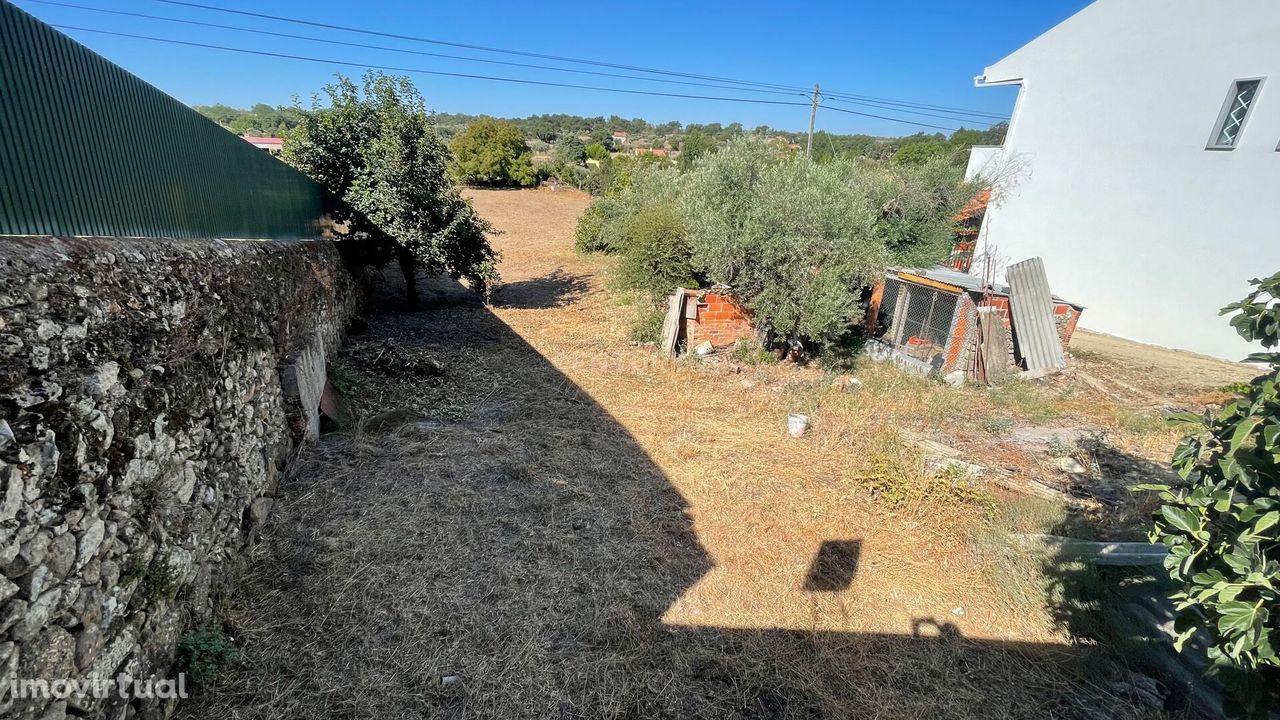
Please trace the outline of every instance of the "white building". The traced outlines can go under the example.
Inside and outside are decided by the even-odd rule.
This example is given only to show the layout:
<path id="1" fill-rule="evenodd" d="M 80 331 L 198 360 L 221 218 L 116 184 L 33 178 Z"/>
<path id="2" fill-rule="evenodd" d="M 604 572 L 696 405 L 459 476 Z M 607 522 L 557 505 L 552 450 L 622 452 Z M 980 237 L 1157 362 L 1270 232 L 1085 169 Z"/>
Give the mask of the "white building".
<path id="1" fill-rule="evenodd" d="M 1218 314 L 1219 308 L 1246 295 L 1249 279 L 1280 272 L 1280 0 L 1099 0 L 986 70 L 975 80 L 978 87 L 1012 85 L 1021 88 L 1003 148 L 974 149 L 969 174 L 997 175 L 1009 188 L 986 215 L 978 249 L 1010 261 L 1043 256 L 1054 293 L 1086 305 L 1081 321 L 1085 327 L 1141 341 L 1236 359 L 1257 348 L 1245 343 Z"/>

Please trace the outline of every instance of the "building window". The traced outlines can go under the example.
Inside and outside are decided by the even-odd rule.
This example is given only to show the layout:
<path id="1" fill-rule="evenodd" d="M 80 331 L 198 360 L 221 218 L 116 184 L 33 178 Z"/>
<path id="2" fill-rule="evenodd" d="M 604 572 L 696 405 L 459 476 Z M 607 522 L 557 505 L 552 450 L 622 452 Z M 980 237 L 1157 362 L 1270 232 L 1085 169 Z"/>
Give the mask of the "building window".
<path id="1" fill-rule="evenodd" d="M 1234 82 L 1214 127 L 1214 132 L 1207 149 L 1234 149 L 1238 143 L 1251 109 L 1255 103 L 1262 82 L 1262 78 L 1238 80 Z"/>

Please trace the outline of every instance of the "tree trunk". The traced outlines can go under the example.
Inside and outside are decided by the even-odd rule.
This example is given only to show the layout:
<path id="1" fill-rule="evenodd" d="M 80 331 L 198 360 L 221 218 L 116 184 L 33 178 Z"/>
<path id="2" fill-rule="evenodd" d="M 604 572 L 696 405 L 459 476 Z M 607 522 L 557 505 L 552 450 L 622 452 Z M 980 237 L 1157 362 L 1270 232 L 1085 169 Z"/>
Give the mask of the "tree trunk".
<path id="1" fill-rule="evenodd" d="M 410 251 L 400 246 L 395 253 L 404 278 L 407 304 L 409 311 L 418 310 L 419 300 L 417 285 L 417 264 L 416 259 Z"/>

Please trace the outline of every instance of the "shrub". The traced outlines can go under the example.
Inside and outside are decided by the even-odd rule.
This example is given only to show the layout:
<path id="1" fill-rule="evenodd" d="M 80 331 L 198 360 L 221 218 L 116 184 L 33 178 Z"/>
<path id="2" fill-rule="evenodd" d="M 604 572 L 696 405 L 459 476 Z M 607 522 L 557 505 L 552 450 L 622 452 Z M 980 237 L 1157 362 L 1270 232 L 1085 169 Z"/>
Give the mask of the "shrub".
<path id="1" fill-rule="evenodd" d="M 1169 421 L 1192 430 L 1175 451 L 1172 465 L 1186 484 L 1178 486 L 1148 484 L 1137 487 L 1158 492 L 1164 503 L 1156 517 L 1150 540 L 1165 544 L 1171 552 L 1164 565 L 1182 589 L 1173 596 L 1179 611 L 1177 649 L 1201 629 L 1208 634 L 1211 668 L 1232 695 L 1228 711 L 1237 716 L 1264 718 L 1280 706 L 1280 529 L 1280 353 L 1272 351 L 1252 354 L 1250 360 L 1267 364 L 1270 370 L 1251 381 L 1244 393 L 1217 412 L 1176 414 Z M 1257 341 L 1268 351 L 1280 344 L 1280 276 L 1279 272 L 1265 280 L 1252 280 L 1255 290 L 1242 301 L 1224 308 L 1222 314 L 1237 313 L 1230 323 L 1246 340 Z"/>
<path id="2" fill-rule="evenodd" d="M 630 243 L 642 239 L 645 245 L 620 266 L 629 286 L 653 290 L 676 278 L 696 278 L 733 287 L 744 300 L 769 341 L 803 341 L 825 350 L 840 345 L 861 317 L 860 295 L 891 264 L 925 265 L 944 258 L 949 248 L 954 213 L 971 194 L 959 171 L 942 161 L 903 166 L 839 161 L 812 166 L 759 138 L 749 137 L 730 142 L 723 150 L 705 156 L 686 172 L 676 172 L 670 164 L 636 167 L 627 184 L 607 194 L 581 228 L 580 247 L 630 255 Z M 634 273 L 660 269 L 662 274 L 643 284 Z M 641 213 L 650 229 L 641 234 L 632 223 Z M 676 233 L 660 241 L 653 233 L 661 230 Z M 687 255 L 687 268 L 678 266 Z"/>
<path id="3" fill-rule="evenodd" d="M 175 660 L 180 671 L 185 672 L 198 686 L 209 686 L 215 683 L 218 677 L 227 666 L 239 657 L 239 651 L 232 640 L 217 628 L 202 628 L 184 637 L 178 645 Z"/>
<path id="4" fill-rule="evenodd" d="M 490 117 L 481 117 L 470 125 L 452 141 L 450 146 L 454 156 L 453 173 L 460 182 L 496 186 L 529 186 L 535 182 L 535 173 L 531 160 L 531 152 L 517 126 L 511 122 L 497 120 Z"/>
<path id="5" fill-rule="evenodd" d="M 690 263 L 690 251 L 684 221 L 678 211 L 668 206 L 650 205 L 624 218 L 619 228 L 619 242 L 622 247 L 622 258 L 617 267 L 617 279 L 622 287 L 642 291 L 655 306 L 676 287 L 697 287 L 699 283 L 692 271 Z"/>

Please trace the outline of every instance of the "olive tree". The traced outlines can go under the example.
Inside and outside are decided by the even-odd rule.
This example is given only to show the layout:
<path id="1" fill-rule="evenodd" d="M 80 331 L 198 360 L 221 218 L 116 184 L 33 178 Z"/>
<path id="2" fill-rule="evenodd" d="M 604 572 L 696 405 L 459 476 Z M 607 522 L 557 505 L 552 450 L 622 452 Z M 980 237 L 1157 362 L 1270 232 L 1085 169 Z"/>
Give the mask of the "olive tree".
<path id="1" fill-rule="evenodd" d="M 418 270 L 466 279 L 475 290 L 486 294 L 497 279 L 497 256 L 487 240 L 491 228 L 452 184 L 448 171 L 451 159 L 448 149 L 430 126 L 423 99 L 409 79 L 372 72 L 365 74 L 361 87 L 344 75 L 324 88 L 325 104 L 317 96 L 296 129 L 285 140 L 284 159 L 323 185 L 331 197 L 330 211 L 338 244 L 346 256 L 363 265 L 382 266 L 395 258 L 404 274 L 410 307 L 417 303 L 416 274 Z"/>

